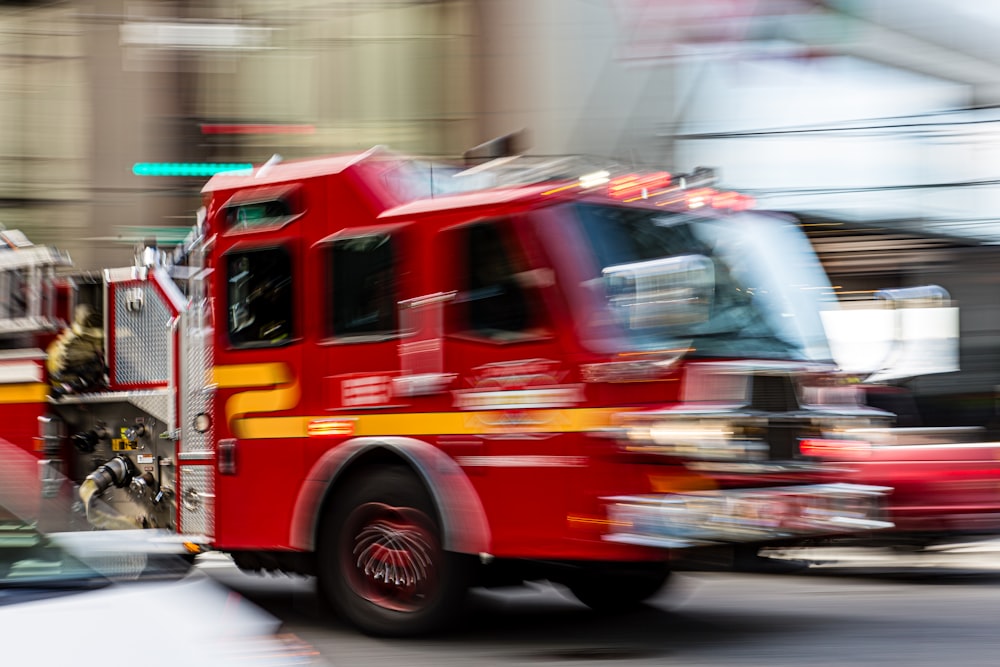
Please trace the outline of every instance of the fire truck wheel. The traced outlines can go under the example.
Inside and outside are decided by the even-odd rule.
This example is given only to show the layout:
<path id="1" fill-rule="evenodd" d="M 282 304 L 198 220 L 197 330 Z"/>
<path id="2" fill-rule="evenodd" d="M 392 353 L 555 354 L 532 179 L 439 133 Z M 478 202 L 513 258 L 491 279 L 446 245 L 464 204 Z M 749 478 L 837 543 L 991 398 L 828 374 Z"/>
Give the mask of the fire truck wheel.
<path id="1" fill-rule="evenodd" d="M 420 481 L 408 469 L 387 466 L 368 470 L 348 483 L 334 499 L 323 526 L 319 544 L 318 574 L 322 592 L 340 615 L 367 633 L 382 636 L 412 636 L 441 629 L 455 618 L 462 605 L 470 580 L 469 557 L 444 551 L 432 501 Z"/>
<path id="2" fill-rule="evenodd" d="M 666 567 L 652 566 L 648 570 L 632 571 L 626 573 L 592 572 L 567 584 L 570 591 L 578 600 L 594 610 L 604 613 L 614 613 L 628 611 L 635 608 L 661 590 L 670 576 L 670 572 Z"/>

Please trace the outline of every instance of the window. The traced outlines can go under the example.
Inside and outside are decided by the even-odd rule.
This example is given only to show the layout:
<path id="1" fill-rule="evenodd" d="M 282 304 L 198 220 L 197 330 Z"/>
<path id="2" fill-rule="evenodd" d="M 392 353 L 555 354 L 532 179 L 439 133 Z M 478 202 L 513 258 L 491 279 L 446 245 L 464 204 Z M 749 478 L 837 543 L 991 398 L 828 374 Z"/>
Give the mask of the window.
<path id="1" fill-rule="evenodd" d="M 361 236 L 334 240 L 330 245 L 329 259 L 332 306 L 328 323 L 328 336 L 378 335 L 395 334 L 398 328 L 396 269 L 393 238 L 383 232 Z"/>
<path id="2" fill-rule="evenodd" d="M 526 275 L 519 257 L 510 251 L 514 246 L 505 242 L 507 228 L 495 223 L 479 223 L 460 230 L 459 248 L 465 260 L 461 267 L 465 289 L 459 293 L 456 303 L 458 310 L 458 329 L 495 339 L 516 338 L 536 325 L 532 303 L 535 292 L 522 280 Z"/>
<path id="3" fill-rule="evenodd" d="M 296 186 L 259 187 L 241 191 L 231 197 L 223 207 L 222 215 L 225 228 L 233 232 L 260 231 L 278 228 L 290 222 L 302 213 L 302 195 Z"/>
<path id="4" fill-rule="evenodd" d="M 227 227 L 241 229 L 269 226 L 279 223 L 291 214 L 286 202 L 278 200 L 239 205 L 226 209 Z"/>
<path id="5" fill-rule="evenodd" d="M 274 346 L 288 343 L 294 336 L 291 258 L 286 248 L 278 247 L 230 253 L 227 257 L 228 302 L 228 329 L 230 341 L 234 346 Z"/>

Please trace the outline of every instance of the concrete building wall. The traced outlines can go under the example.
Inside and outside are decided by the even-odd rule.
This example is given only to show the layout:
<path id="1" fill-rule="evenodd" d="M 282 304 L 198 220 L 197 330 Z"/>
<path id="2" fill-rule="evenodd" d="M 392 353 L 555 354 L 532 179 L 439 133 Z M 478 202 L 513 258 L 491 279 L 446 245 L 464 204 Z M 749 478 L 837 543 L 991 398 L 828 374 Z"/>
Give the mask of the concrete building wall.
<path id="1" fill-rule="evenodd" d="M 132 174 L 136 162 L 266 161 L 275 152 L 288 158 L 366 148 L 380 143 L 405 152 L 454 156 L 481 139 L 474 75 L 474 4 L 470 1 L 333 0 L 329 2 L 237 0 L 150 1 L 132 0 L 68 0 L 0 11 L 0 30 L 6 39 L 0 53 L 0 156 L 0 223 L 22 229 L 37 243 L 52 243 L 70 251 L 78 270 L 131 263 L 134 242 L 149 228 L 186 227 L 193 222 L 203 178 L 150 178 Z M 199 131 L 202 123 L 307 124 L 310 134 L 205 136 Z M 243 27 L 261 39 L 242 45 L 233 35 Z M 215 39 L 204 39 L 206 25 Z"/>
<path id="2" fill-rule="evenodd" d="M 86 38 L 68 5 L 28 9 L 0 9 L 0 23 L 3 27 L 3 39 L 0 43 L 0 223 L 9 228 L 31 229 L 41 243 L 80 236 L 86 228 L 87 218 L 82 206 L 88 199 L 88 135 L 93 121 L 86 84 Z"/>
<path id="3" fill-rule="evenodd" d="M 484 139 L 522 129 L 528 130 L 533 154 L 583 153 L 616 157 L 671 166 L 671 139 L 661 131 L 675 115 L 672 59 L 642 59 L 630 56 L 628 24 L 619 12 L 621 3 L 580 0 L 508 0 L 504 2 L 478 1 L 479 39 L 476 59 L 478 96 Z"/>

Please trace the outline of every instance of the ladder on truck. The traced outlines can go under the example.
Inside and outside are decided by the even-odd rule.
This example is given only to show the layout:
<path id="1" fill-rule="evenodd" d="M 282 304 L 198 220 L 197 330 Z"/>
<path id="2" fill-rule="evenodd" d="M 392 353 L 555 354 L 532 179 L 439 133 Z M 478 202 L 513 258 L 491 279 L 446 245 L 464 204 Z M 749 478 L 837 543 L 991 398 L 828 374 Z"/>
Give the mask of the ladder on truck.
<path id="1" fill-rule="evenodd" d="M 55 275 L 57 268 L 71 265 L 69 254 L 51 247 L 34 245 L 20 230 L 0 229 L 0 336 L 6 336 L 58 330 L 63 324 L 56 315 L 56 288 Z"/>

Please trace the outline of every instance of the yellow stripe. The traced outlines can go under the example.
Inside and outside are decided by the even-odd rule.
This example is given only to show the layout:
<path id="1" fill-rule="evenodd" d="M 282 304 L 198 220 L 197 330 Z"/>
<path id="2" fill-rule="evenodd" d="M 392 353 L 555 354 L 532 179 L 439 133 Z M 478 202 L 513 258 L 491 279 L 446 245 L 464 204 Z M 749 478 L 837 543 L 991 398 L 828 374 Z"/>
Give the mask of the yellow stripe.
<path id="1" fill-rule="evenodd" d="M 287 365 L 280 362 L 250 364 L 237 364 L 213 367 L 213 382 L 221 388 L 275 387 L 270 389 L 240 392 L 227 399 L 225 407 L 226 417 L 236 437 L 248 437 L 242 430 L 243 420 L 237 419 L 240 415 L 255 412 L 270 412 L 287 410 L 296 406 L 301 396 L 299 383 L 292 375 Z"/>
<path id="2" fill-rule="evenodd" d="M 32 383 L 28 384 L 4 385 L 0 386 L 0 404 L 17 403 L 31 403 L 46 402 L 49 392 L 49 386 L 44 383 Z"/>
<path id="3" fill-rule="evenodd" d="M 237 437 L 247 439 L 301 438 L 306 436 L 307 427 L 310 420 L 308 417 L 274 417 L 270 418 L 261 418 L 239 419 L 233 423 L 233 432 Z"/>
<path id="4" fill-rule="evenodd" d="M 271 412 L 291 409 L 297 405 L 301 394 L 299 386 L 297 382 L 290 386 L 276 389 L 257 391 L 242 392 L 231 397 L 226 404 L 227 419 L 233 424 L 234 431 L 238 437 L 245 437 L 239 431 L 243 420 L 233 419 L 240 415 L 256 412 Z"/>
<path id="5" fill-rule="evenodd" d="M 292 381 L 291 374 L 286 364 L 277 362 L 273 363 L 239 364 L 213 367 L 213 381 L 219 388 L 248 387 L 254 387 L 267 386 L 285 383 Z"/>
<path id="6" fill-rule="evenodd" d="M 611 416 L 622 412 L 624 408 L 576 408 L 572 409 L 549 409 L 458 411 L 431 413 L 384 413 L 345 415 L 353 424 L 353 436 L 424 436 L 440 434 L 546 433 L 588 432 L 611 426 Z M 226 404 L 226 414 L 234 435 L 246 439 L 307 438 L 309 422 L 332 419 L 330 415 L 238 418 L 243 414 L 289 410 L 297 405 L 301 396 L 300 386 L 285 363 L 276 362 L 219 366 L 213 368 L 213 380 L 219 388 L 274 387 L 266 390 L 240 392 L 230 397 Z"/>
<path id="7" fill-rule="evenodd" d="M 422 413 L 368 414 L 345 416 L 354 422 L 353 436 L 423 436 L 441 434 L 540 433 L 562 433 L 594 431 L 611 425 L 611 416 L 623 412 L 620 408 L 575 409 L 518 411 L 514 413 L 498 411 Z M 234 433 L 241 438 L 254 439 L 305 438 L 310 421 L 332 419 L 329 415 L 312 417 L 307 416 L 289 417 L 258 417 L 234 420 Z"/>

